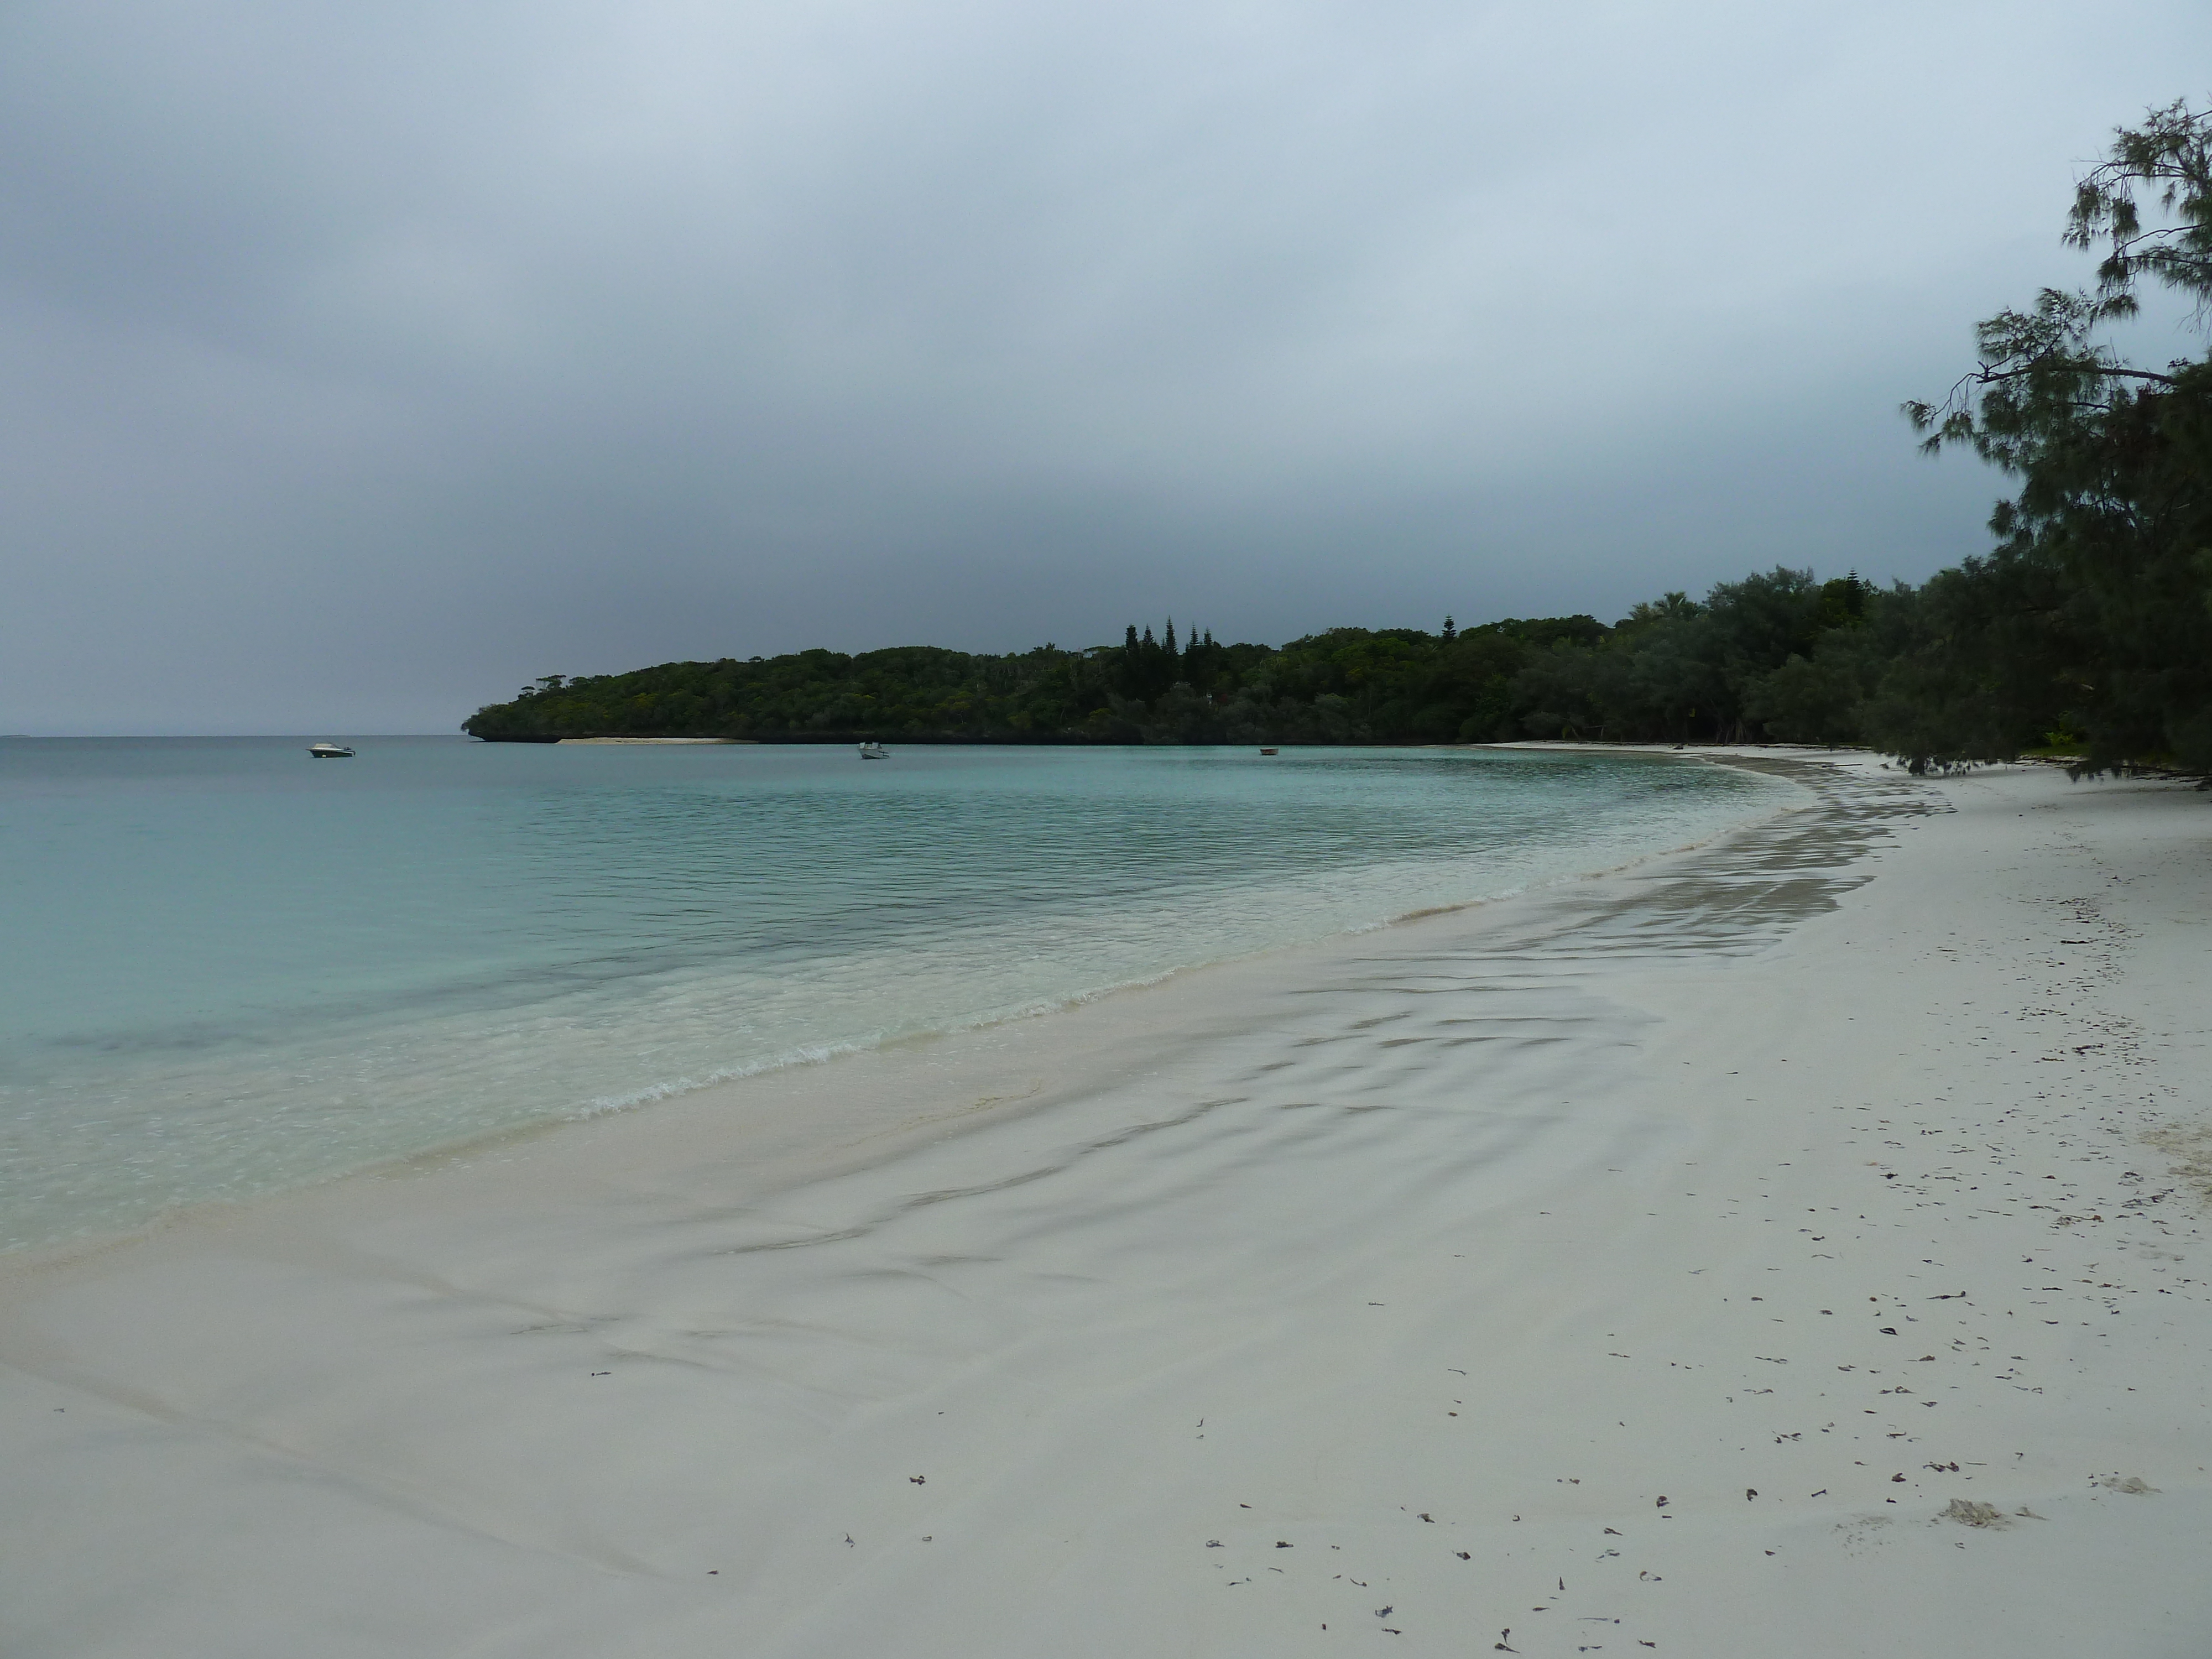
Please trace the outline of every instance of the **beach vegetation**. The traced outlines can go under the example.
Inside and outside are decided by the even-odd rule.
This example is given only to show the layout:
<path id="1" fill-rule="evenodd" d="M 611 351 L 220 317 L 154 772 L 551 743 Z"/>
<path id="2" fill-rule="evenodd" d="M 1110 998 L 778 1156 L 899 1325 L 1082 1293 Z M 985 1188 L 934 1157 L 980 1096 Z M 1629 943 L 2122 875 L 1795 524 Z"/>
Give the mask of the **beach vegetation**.
<path id="1" fill-rule="evenodd" d="M 1898 658 L 1865 713 L 1869 738 L 1920 767 L 2008 758 L 2039 749 L 2054 730 L 2077 739 L 2075 772 L 2095 774 L 2154 763 L 2212 773 L 2212 363 L 2183 357 L 2154 369 L 2125 361 L 2106 336 L 2111 325 L 2138 315 L 2143 284 L 2156 283 L 2190 302 L 2200 329 L 2212 307 L 2212 115 L 2178 101 L 2117 132 L 2108 155 L 2079 182 L 2063 237 L 2076 248 L 2105 250 L 2091 289 L 2045 289 L 2027 311 L 2007 308 L 1977 326 L 1978 363 L 1942 399 L 1904 406 L 1931 454 L 1960 445 L 2004 471 L 2018 485 L 1990 519 L 1996 547 L 1928 582 Z"/>
<path id="2" fill-rule="evenodd" d="M 1120 644 L 1073 650 L 1050 645 L 1004 656 L 913 646 L 851 655 L 817 649 L 774 658 L 671 663 L 620 675 L 545 676 L 510 701 L 480 708 L 464 728 L 488 740 L 540 741 L 584 736 L 722 736 L 757 740 L 1152 744 L 1328 744 L 1475 742 L 1559 737 L 1625 740 L 1759 740 L 1784 727 L 1799 741 L 1849 740 L 1851 732 L 1827 711 L 1812 709 L 1805 684 L 1831 684 L 1844 658 L 1796 670 L 1770 696 L 1767 682 L 1858 618 L 1827 605 L 1831 589 L 1806 570 L 1780 569 L 1717 587 L 1701 603 L 1668 593 L 1610 627 L 1590 616 L 1504 619 L 1449 629 L 1336 628 L 1277 646 L 1217 641 L 1211 630 L 1129 624 Z"/>

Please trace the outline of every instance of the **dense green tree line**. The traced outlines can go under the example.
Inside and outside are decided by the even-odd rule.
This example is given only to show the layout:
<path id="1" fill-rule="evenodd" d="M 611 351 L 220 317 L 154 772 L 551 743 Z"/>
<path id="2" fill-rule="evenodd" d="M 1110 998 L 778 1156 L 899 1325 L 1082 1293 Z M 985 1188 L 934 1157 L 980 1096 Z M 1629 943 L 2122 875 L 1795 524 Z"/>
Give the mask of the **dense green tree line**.
<path id="1" fill-rule="evenodd" d="M 1548 738 L 1868 744 L 1924 768 L 2053 751 L 2078 755 L 2082 770 L 2159 764 L 2212 774 L 2212 364 L 2195 360 L 2139 369 L 2097 340 L 2100 327 L 2135 313 L 2138 284 L 2155 280 L 2212 308 L 2212 118 L 2177 104 L 2119 133 L 2110 157 L 2079 184 L 2067 240 L 2108 248 L 2094 293 L 2044 292 L 2031 313 L 2005 312 L 1978 326 L 1981 361 L 1942 403 L 1905 405 L 1932 451 L 1963 443 L 2018 482 L 1991 519 L 1996 546 L 1913 589 L 1779 566 L 1692 598 L 1680 591 L 1642 605 L 1609 627 L 1589 617 L 1492 622 L 1466 630 L 1340 628 L 1275 647 L 1130 626 L 1120 645 L 985 656 L 921 647 L 665 665 L 627 674 L 544 680 L 464 723 L 477 737 L 505 741 L 596 735 L 720 736 L 759 739 L 1096 743 L 1375 743 Z M 2138 192 L 2170 222 L 2146 227 Z"/>
<path id="2" fill-rule="evenodd" d="M 1931 451 L 1961 443 L 2014 476 L 2019 490 L 1992 515 L 1995 550 L 1929 580 L 1898 642 L 1898 656 L 1862 715 L 1869 739 L 1923 764 L 2003 758 L 2042 741 L 2081 750 L 2083 770 L 2102 771 L 2146 762 L 2212 773 L 2212 364 L 2185 358 L 2155 371 L 2129 364 L 2098 337 L 2105 324 L 2136 314 L 2140 284 L 2154 282 L 2191 300 L 2200 325 L 2212 305 L 2212 117 L 2177 103 L 2119 132 L 2109 156 L 2080 181 L 2064 236 L 2075 246 L 2106 249 L 2094 292 L 2043 291 L 2030 312 L 2005 311 L 1978 325 L 1979 363 L 1942 403 L 1905 405 Z M 2141 197 L 2168 222 L 2146 225 Z"/>
<path id="3" fill-rule="evenodd" d="M 1872 590 L 1852 576 L 1819 585 L 1809 572 L 1782 569 L 1719 587 L 1702 604 L 1673 593 L 1608 628 L 1589 617 L 1497 622 L 1464 630 L 1337 629 L 1277 647 L 1217 642 L 1207 631 L 1179 642 L 1171 622 L 1159 635 L 1131 626 L 1120 646 L 988 656 L 916 646 L 851 655 L 817 649 L 771 659 L 675 663 L 621 675 L 544 678 L 511 701 L 480 710 L 464 728 L 489 740 L 546 740 L 570 735 L 722 736 L 770 741 L 895 740 L 1078 743 L 1334 743 L 1487 741 L 1531 736 L 1662 740 L 1851 736 L 1799 725 L 1794 703 L 1770 714 L 1757 702 L 1763 688 L 1832 629 L 1861 627 Z"/>

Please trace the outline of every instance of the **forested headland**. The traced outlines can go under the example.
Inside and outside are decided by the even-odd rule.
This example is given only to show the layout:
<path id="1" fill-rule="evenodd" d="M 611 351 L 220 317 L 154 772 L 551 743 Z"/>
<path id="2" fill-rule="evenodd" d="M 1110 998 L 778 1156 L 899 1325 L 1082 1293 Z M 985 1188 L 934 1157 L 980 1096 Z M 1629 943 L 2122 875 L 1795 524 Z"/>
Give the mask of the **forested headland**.
<path id="1" fill-rule="evenodd" d="M 868 736 L 910 742 L 1342 744 L 1494 740 L 1528 737 L 1692 739 L 1782 735 L 1826 742 L 1829 730 L 1767 700 L 1769 679 L 1837 627 L 1862 628 L 1872 590 L 1851 578 L 1820 585 L 1806 572 L 1780 570 L 1717 589 L 1702 604 L 1674 593 L 1609 628 L 1589 617 L 1495 622 L 1468 630 L 1344 628 L 1271 647 L 1132 627 L 1120 645 L 988 656 L 917 646 L 849 655 L 819 649 L 763 659 L 675 663 L 623 674 L 564 680 L 556 675 L 471 718 L 465 729 L 494 741 L 593 735 L 726 736 L 770 741 L 850 740 Z"/>
<path id="2" fill-rule="evenodd" d="M 2212 775 L 2212 365 L 2201 356 L 2147 369 L 2122 359 L 2102 335 L 2136 312 L 2144 284 L 2171 289 L 2212 312 L 2212 116 L 2177 103 L 2118 133 L 2109 155 L 2077 183 L 2063 240 L 2105 253 L 2092 290 L 2051 290 L 1977 325 L 1978 363 L 1942 398 L 1904 405 L 1931 453 L 1961 445 L 2008 474 L 2014 489 L 1992 514 L 1993 547 L 1914 588 L 1780 565 L 1692 597 L 1669 592 L 1607 625 L 1589 616 L 1492 621 L 1465 629 L 1339 628 L 1277 646 L 1217 643 L 1209 629 L 1129 629 L 1119 644 L 989 656 L 922 647 L 664 665 L 620 675 L 544 678 L 511 701 L 481 708 L 463 728 L 486 740 L 547 741 L 570 736 L 716 736 L 770 741 L 1358 744 L 1559 738 L 1865 744 L 1925 768 L 2056 752 L 2092 772 L 2154 766 Z"/>

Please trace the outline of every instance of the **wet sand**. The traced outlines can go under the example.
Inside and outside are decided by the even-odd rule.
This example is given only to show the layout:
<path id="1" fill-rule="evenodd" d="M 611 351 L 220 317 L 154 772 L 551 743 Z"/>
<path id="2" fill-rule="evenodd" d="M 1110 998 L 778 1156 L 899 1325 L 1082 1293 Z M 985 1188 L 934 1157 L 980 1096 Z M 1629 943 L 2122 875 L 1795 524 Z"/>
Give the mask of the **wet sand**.
<path id="1" fill-rule="evenodd" d="M 845 1060 L 295 1194 L 0 1279 L 0 1647 L 12 1656 L 899 1656 L 1414 1654 L 2201 1654 L 2212 1626 L 2212 1342 L 2204 1206 L 2212 1174 L 2212 805 L 2174 785 L 2081 785 L 2035 768 L 1917 781 L 1856 758 L 1759 757 L 1808 784 L 1814 804 L 1715 845 L 1615 875 L 1181 978 L 1048 1018 Z"/>

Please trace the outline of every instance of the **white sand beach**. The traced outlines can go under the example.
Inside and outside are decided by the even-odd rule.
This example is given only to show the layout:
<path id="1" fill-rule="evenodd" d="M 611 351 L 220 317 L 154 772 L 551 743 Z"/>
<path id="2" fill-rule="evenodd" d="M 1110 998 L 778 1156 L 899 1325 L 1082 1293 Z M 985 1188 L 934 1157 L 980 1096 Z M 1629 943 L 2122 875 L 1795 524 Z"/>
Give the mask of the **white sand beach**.
<path id="1" fill-rule="evenodd" d="M 2212 1650 L 2212 798 L 2165 782 L 2081 783 L 2038 767 L 1916 781 L 1861 757 L 1753 757 L 1806 782 L 1805 805 L 1709 847 L 1512 900 L 1182 976 L 1062 1013 L 791 1072 L 174 1224 L 138 1240 L 0 1275 L 0 1649 L 14 1659 L 473 1656 L 622 1659 L 1388 1655 L 2197 1656 Z"/>

